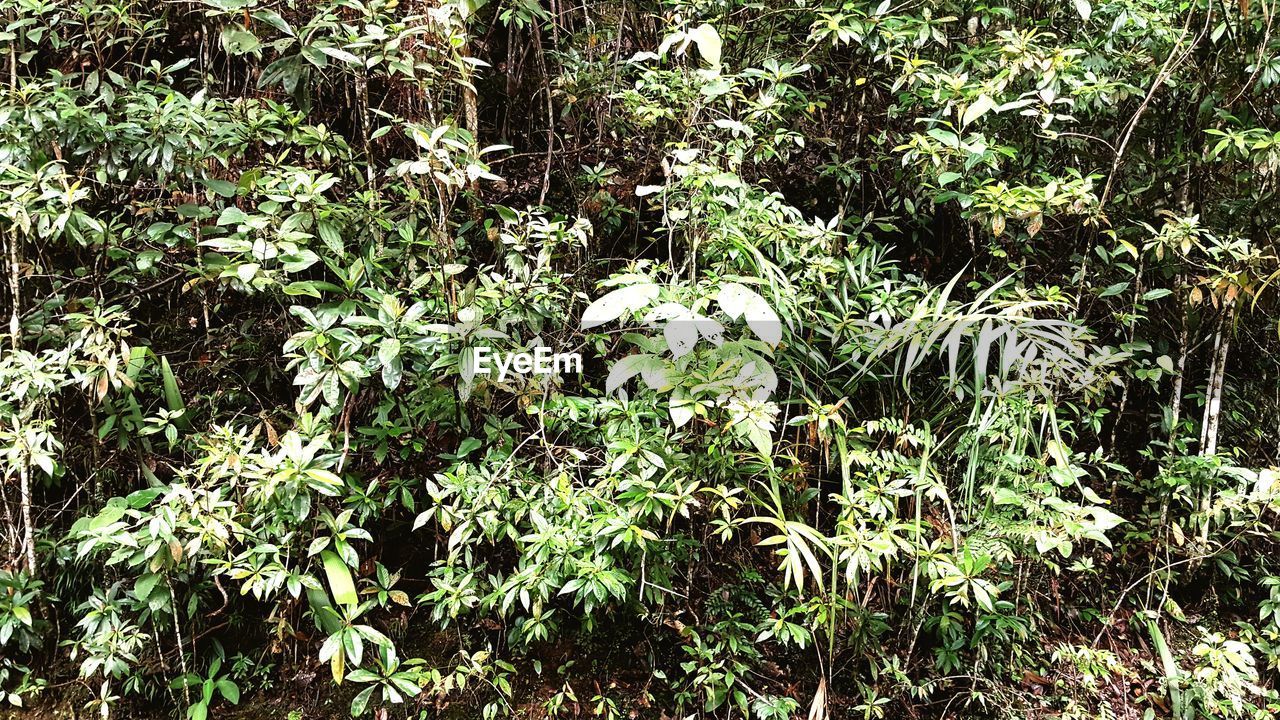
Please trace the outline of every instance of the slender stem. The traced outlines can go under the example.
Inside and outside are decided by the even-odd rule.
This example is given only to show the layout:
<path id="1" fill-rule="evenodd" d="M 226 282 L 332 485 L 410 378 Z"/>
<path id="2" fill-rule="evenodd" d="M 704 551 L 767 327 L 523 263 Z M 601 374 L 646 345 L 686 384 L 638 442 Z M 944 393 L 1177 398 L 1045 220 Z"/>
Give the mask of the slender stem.
<path id="1" fill-rule="evenodd" d="M 34 578 L 37 569 L 31 508 L 32 504 L 28 458 L 29 449 L 26 445 L 25 429 L 23 421 L 24 412 L 13 414 L 13 432 L 18 449 L 16 457 L 19 485 L 20 516 L 23 525 L 21 546 L 27 572 Z M 9 269 L 8 280 L 11 304 L 11 310 L 9 326 L 11 348 L 16 353 L 20 348 L 20 266 L 19 233 L 14 227 L 9 234 L 8 251 L 8 261 Z"/>
<path id="2" fill-rule="evenodd" d="M 1177 439 L 1178 427 L 1181 420 L 1181 410 L 1185 368 L 1189 350 L 1187 317 L 1184 309 L 1181 315 L 1179 341 L 1179 355 L 1176 365 L 1170 402 L 1171 412 L 1171 420 L 1169 438 L 1169 443 L 1171 447 Z"/>

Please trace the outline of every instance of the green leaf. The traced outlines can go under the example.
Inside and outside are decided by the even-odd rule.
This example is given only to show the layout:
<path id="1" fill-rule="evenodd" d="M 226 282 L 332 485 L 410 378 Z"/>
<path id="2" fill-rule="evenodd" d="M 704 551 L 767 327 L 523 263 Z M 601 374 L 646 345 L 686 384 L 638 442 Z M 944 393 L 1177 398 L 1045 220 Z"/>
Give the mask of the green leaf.
<path id="1" fill-rule="evenodd" d="M 319 553 L 328 547 L 331 541 L 330 536 L 322 536 L 314 539 L 309 545 L 307 554 L 309 556 L 313 556 Z"/>
<path id="2" fill-rule="evenodd" d="M 327 634 L 331 635 L 341 629 L 338 612 L 333 606 L 328 596 L 319 585 L 320 584 L 308 575 L 304 578 L 310 581 L 306 588 L 308 603 L 311 608 L 313 618 L 320 629 Z"/>
<path id="3" fill-rule="evenodd" d="M 221 32 L 221 44 L 228 54 L 236 56 L 257 51 L 262 45 L 255 35 L 239 26 L 228 26 Z"/>
<path id="4" fill-rule="evenodd" d="M 322 53 L 328 56 L 353 65 L 362 65 L 363 63 L 359 57 L 345 50 L 339 48 L 324 46 L 323 47 L 317 46 L 316 48 Z"/>
<path id="5" fill-rule="evenodd" d="M 217 682 L 216 686 L 220 694 L 229 702 L 234 705 L 238 704 L 240 697 L 240 691 L 237 684 L 227 679 L 222 679 Z"/>
<path id="6" fill-rule="evenodd" d="M 217 195 L 226 198 L 230 198 L 235 196 L 237 189 L 237 184 L 228 181 L 208 178 L 204 178 L 201 182 Z"/>
<path id="7" fill-rule="evenodd" d="M 334 552 L 329 549 L 321 553 L 321 558 L 334 600 L 339 605 L 355 606 L 359 601 L 350 570 L 344 561 Z"/>
<path id="8" fill-rule="evenodd" d="M 313 482 L 307 483 L 311 486 L 324 493 L 331 495 L 344 485 L 342 478 L 335 473 L 326 469 L 320 468 L 309 468 L 304 472 Z"/>
<path id="9" fill-rule="evenodd" d="M 1154 620 L 1147 620 L 1146 624 L 1154 645 L 1163 665 L 1166 678 L 1166 684 L 1169 688 L 1173 717 L 1179 720 L 1189 720 L 1194 711 L 1190 704 L 1185 702 L 1181 690 L 1181 677 L 1183 673 L 1172 653 L 1162 632 Z"/>
<path id="10" fill-rule="evenodd" d="M 253 13 L 253 17 L 269 24 L 284 34 L 293 37 L 295 33 L 292 27 L 277 12 L 270 10 L 258 10 Z"/>
<path id="11" fill-rule="evenodd" d="M 161 356 L 161 367 L 163 388 L 166 404 L 170 412 L 179 412 L 185 410 L 185 404 L 181 396 L 175 375 L 172 370 L 166 357 Z"/>
<path id="12" fill-rule="evenodd" d="M 134 586 L 134 593 L 137 598 L 144 601 L 149 597 L 161 578 L 160 574 L 150 573 L 146 573 L 137 579 Z"/>
<path id="13" fill-rule="evenodd" d="M 332 223 L 325 220 L 320 220 L 317 225 L 317 230 L 320 238 L 324 243 L 327 248 L 336 254 L 340 255 L 344 253 L 344 243 L 338 228 Z"/>
<path id="14" fill-rule="evenodd" d="M 243 224 L 248 222 L 249 216 L 237 207 L 231 206 L 223 209 L 217 220 L 217 225 L 222 226 Z"/>
<path id="15" fill-rule="evenodd" d="M 163 251 L 155 250 L 145 250 L 137 254 L 135 261 L 138 270 L 144 272 L 151 269 L 164 255 Z"/>
<path id="16" fill-rule="evenodd" d="M 1120 282 L 1109 286 L 1099 293 L 1099 297 L 1102 298 L 1114 296 L 1123 292 L 1129 288 L 1130 283 L 1126 281 L 1127 282 Z"/>
<path id="17" fill-rule="evenodd" d="M 385 366 L 390 364 L 400 356 L 401 350 L 401 341 L 397 338 L 392 337 L 382 338 L 379 344 L 377 354 L 379 363 Z"/>
<path id="18" fill-rule="evenodd" d="M 352 701 L 350 712 L 353 717 L 357 717 L 363 714 L 366 710 L 376 686 L 371 686 L 360 692 Z"/>
<path id="19" fill-rule="evenodd" d="M 146 507 L 159 496 L 164 492 L 163 488 L 154 487 L 136 491 L 126 496 L 125 501 L 130 508 L 139 509 Z"/>
<path id="20" fill-rule="evenodd" d="M 295 281 L 283 287 L 283 291 L 286 295 L 293 296 L 307 296 L 319 299 L 323 297 L 316 287 L 314 282 L 310 281 Z"/>

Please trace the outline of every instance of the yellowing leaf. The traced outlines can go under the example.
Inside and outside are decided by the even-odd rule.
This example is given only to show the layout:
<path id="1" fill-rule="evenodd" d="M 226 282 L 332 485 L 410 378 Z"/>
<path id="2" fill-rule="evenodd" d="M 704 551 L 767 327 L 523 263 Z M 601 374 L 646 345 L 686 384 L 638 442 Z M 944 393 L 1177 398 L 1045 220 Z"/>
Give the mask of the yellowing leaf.
<path id="1" fill-rule="evenodd" d="M 332 675 L 336 684 L 341 684 L 345 673 L 345 653 L 340 649 L 331 656 L 331 669 Z"/>
<path id="2" fill-rule="evenodd" d="M 1034 213 L 1030 219 L 1027 226 L 1027 232 L 1030 237 L 1034 238 L 1037 233 L 1041 230 L 1043 223 L 1043 215 L 1040 213 Z"/>
<path id="3" fill-rule="evenodd" d="M 1006 223 L 1006 218 L 1002 215 L 996 215 L 992 220 L 992 231 L 995 236 L 998 237 L 1002 235 L 1004 231 Z"/>

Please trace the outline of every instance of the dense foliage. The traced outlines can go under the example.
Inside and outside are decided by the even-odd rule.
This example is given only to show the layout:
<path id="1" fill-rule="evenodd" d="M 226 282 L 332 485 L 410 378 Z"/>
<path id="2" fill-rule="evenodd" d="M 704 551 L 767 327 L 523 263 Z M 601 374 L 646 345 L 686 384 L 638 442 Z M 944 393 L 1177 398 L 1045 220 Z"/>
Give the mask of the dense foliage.
<path id="1" fill-rule="evenodd" d="M 753 718 L 1001 717 L 1268 718 L 1280 710 L 1280 491 L 1273 468 L 1280 431 L 1276 279 L 1280 153 L 1280 45 L 1275 2 L 1176 0 L 1034 3 L 866 0 L 597 0 L 580 5 L 522 0 L 1 0 L 0 219 L 4 269 L 0 380 L 0 705 L 20 717 L 63 709 L 80 716 L 226 717 L 254 704 L 282 717 Z M 546 374 L 485 362 L 538 347 L 584 359 Z"/>

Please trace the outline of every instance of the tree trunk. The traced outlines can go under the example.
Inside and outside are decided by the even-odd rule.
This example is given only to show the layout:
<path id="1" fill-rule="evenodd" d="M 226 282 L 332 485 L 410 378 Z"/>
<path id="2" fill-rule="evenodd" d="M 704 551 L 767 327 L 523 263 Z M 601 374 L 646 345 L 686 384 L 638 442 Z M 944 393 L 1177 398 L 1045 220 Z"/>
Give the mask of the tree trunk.
<path id="1" fill-rule="evenodd" d="M 1216 454 L 1224 378 L 1230 345 L 1230 331 L 1235 309 L 1234 302 L 1229 301 L 1225 304 L 1215 339 L 1215 350 L 1209 384 L 1206 391 L 1206 404 L 1202 431 L 1201 456 L 1208 457 Z M 1207 545 L 1210 526 L 1210 512 L 1212 508 L 1213 487 L 1211 483 L 1206 482 L 1202 490 L 1200 510 L 1204 517 L 1200 533 L 1200 542 L 1202 546 Z"/>
<path id="2" fill-rule="evenodd" d="M 1235 306 L 1233 302 L 1226 307 L 1218 333 L 1214 363 L 1214 370 L 1207 394 L 1204 421 L 1204 440 L 1200 454 L 1207 456 L 1216 454 L 1225 371 L 1230 345 L 1230 331 L 1233 320 Z"/>
<path id="3" fill-rule="evenodd" d="M 1170 450 L 1177 440 L 1178 428 L 1181 418 L 1181 407 L 1185 370 L 1188 353 L 1188 330 L 1186 313 L 1184 311 L 1181 318 L 1181 325 L 1179 339 L 1179 354 L 1175 369 L 1176 373 L 1173 380 L 1173 386 L 1170 399 L 1171 417 L 1169 436 Z"/>
<path id="4" fill-rule="evenodd" d="M 31 500 L 30 475 L 25 455 L 19 461 L 20 500 L 23 529 L 22 533 L 24 557 L 28 574 L 34 578 L 37 570 L 33 532 L 33 526 L 31 512 Z"/>
<path id="5" fill-rule="evenodd" d="M 1200 454 L 1204 454 L 1203 450 L 1207 442 L 1208 418 L 1211 397 L 1216 376 L 1223 335 L 1223 317 L 1220 317 L 1214 337 L 1214 342 L 1210 365 L 1205 388 L 1205 404 L 1200 431 L 1199 440 Z"/>

